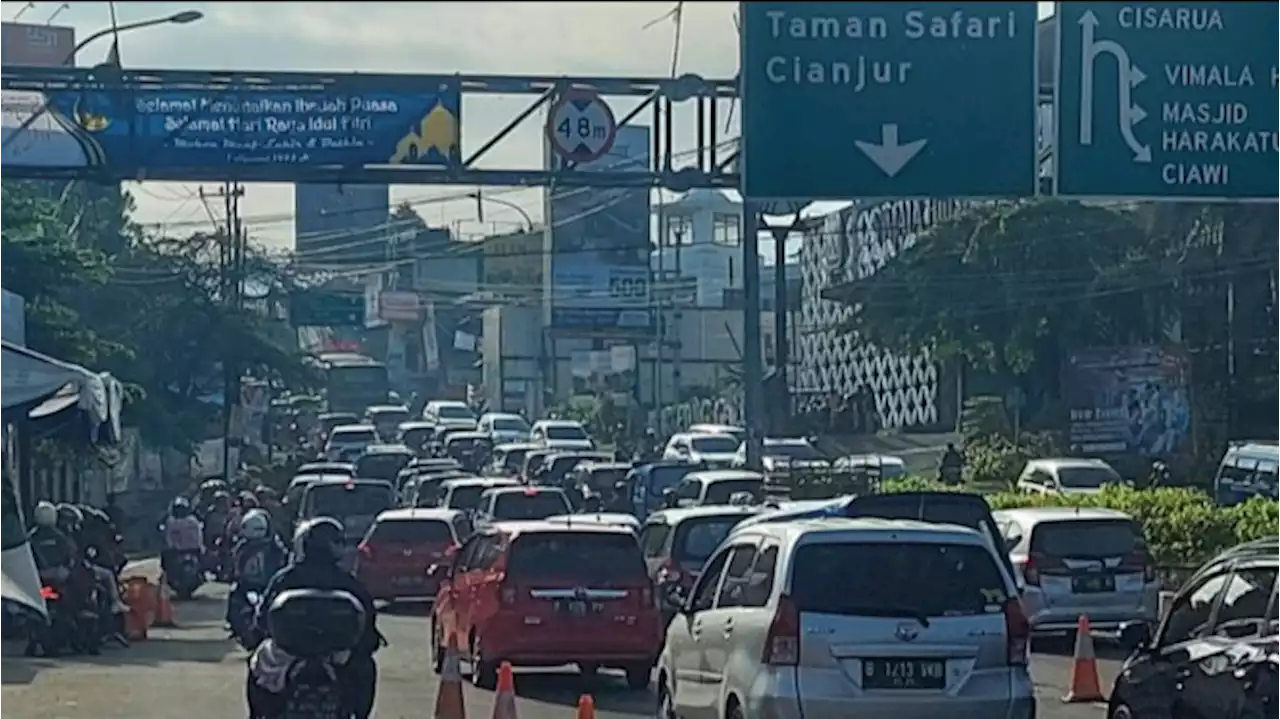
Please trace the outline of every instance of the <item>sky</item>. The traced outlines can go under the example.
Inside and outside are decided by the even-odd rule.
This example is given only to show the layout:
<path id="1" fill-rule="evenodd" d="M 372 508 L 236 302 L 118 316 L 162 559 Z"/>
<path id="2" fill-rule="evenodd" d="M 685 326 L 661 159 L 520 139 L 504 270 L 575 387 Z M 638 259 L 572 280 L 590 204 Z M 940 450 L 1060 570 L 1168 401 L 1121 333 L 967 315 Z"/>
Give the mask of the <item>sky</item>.
<path id="1" fill-rule="evenodd" d="M 127 68 L 371 72 L 442 74 L 462 73 L 621 76 L 666 76 L 671 70 L 674 23 L 668 20 L 644 26 L 668 13 L 675 2 L 115 2 L 120 24 L 196 9 L 205 15 L 199 22 L 142 29 L 121 36 L 121 61 Z M 686 2 L 678 71 L 719 78 L 732 77 L 737 71 L 737 38 L 733 18 L 737 2 Z M 485 224 L 477 221 L 475 201 L 432 202 L 429 198 L 460 193 L 471 187 L 393 186 L 391 202 L 411 201 L 430 224 L 451 226 L 464 237 L 514 229 L 521 224 L 521 214 L 492 202 L 485 205 Z M 130 183 L 137 205 L 135 220 L 177 233 L 208 228 L 210 220 L 197 195 L 197 183 Z M 293 247 L 293 190 L 288 184 L 249 184 L 242 207 L 252 237 L 275 250 Z M 0 3 L 0 17 L 23 22 L 74 26 L 79 40 L 111 24 L 108 2 L 5 2 Z M 530 96 L 462 96 L 462 152 L 481 146 L 535 98 Z M 541 167 L 542 123 L 536 115 L 495 146 L 478 166 L 509 169 Z M 493 190 L 541 220 L 541 190 Z M 86 47 L 76 61 L 82 66 L 103 61 L 111 43 L 105 38 Z M 676 153 L 693 145 L 693 124 L 676 116 Z M 631 107 L 626 99 L 609 98 L 618 116 Z M 1053 4 L 1040 2 L 1042 16 Z"/>

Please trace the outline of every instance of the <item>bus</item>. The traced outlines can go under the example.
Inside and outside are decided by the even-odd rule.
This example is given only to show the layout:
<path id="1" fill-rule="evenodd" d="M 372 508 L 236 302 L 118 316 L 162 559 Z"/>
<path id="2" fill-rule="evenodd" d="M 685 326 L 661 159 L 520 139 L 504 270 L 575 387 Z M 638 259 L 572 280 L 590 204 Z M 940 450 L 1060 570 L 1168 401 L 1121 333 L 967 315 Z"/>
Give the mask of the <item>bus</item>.
<path id="1" fill-rule="evenodd" d="M 348 412 L 361 415 L 367 407 L 387 403 L 390 387 L 386 366 L 368 356 L 350 352 L 323 352 L 316 357 L 324 376 L 327 412 Z"/>

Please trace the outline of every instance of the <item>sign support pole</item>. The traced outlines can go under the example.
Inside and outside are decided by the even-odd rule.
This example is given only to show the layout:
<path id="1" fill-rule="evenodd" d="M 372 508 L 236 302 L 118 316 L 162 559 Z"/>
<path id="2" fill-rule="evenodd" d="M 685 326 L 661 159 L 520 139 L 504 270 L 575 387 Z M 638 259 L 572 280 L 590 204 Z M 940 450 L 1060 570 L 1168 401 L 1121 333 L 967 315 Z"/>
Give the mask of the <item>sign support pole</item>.
<path id="1" fill-rule="evenodd" d="M 759 242 L 760 219 L 757 212 L 757 204 L 744 197 L 742 205 L 742 254 L 744 299 L 743 352 L 743 371 L 744 423 L 748 436 L 746 444 L 746 463 L 748 469 L 759 471 L 762 467 L 761 458 L 763 435 L 763 373 L 761 351 L 761 300 Z"/>

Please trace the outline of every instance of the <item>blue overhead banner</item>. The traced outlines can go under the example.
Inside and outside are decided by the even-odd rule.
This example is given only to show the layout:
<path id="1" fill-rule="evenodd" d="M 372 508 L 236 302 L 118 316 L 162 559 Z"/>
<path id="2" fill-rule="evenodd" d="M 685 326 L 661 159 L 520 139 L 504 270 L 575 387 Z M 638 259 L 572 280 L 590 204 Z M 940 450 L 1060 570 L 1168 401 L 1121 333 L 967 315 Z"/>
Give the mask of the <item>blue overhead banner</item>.
<path id="1" fill-rule="evenodd" d="M 21 173 L 22 168 L 102 170 L 111 177 L 179 180 L 221 176 L 235 179 L 239 167 L 256 181 L 296 181 L 309 168 L 412 165 L 441 167 L 455 164 L 459 156 L 460 92 L 443 83 L 433 90 L 382 90 L 339 84 L 330 89 L 156 89 L 39 91 L 7 90 L 3 91 L 3 166 Z"/>

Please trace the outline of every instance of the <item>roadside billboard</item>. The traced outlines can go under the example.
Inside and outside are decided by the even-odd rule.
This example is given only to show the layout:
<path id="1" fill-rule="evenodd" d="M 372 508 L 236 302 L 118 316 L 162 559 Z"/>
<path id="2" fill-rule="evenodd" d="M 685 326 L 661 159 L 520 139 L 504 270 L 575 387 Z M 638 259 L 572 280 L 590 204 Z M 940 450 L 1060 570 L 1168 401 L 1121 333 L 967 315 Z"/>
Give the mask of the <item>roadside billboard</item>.
<path id="1" fill-rule="evenodd" d="M 1069 442 L 1075 452 L 1090 454 L 1131 454 L 1149 457 L 1167 457 L 1188 450 L 1191 437 L 1191 412 L 1187 360 L 1181 353 L 1155 346 L 1136 345 L 1082 350 L 1070 353 L 1063 366 L 1062 386 L 1069 417 Z"/>
<path id="2" fill-rule="evenodd" d="M 9 22 L 2 22 L 0 26 L 0 62 L 7 66 L 54 67 L 74 64 L 75 32 L 73 27 L 38 25 Z"/>
<path id="3" fill-rule="evenodd" d="M 301 89 L 245 85 L 214 89 L 159 89 L 136 83 L 125 90 L 74 89 L 51 91 L 3 91 L 3 165 L 16 169 L 69 170 L 98 169 L 116 179 L 191 180 L 235 177 L 237 168 L 246 168 L 256 181 L 294 181 L 301 171 L 318 167 L 360 168 L 369 165 L 449 166 L 458 160 L 461 95 L 448 78 L 401 77 L 404 89 L 378 87 L 368 78 L 316 74 L 314 84 L 301 75 L 296 81 Z M 50 122 L 37 122 L 21 131 L 34 136 L 31 141 L 9 143 L 9 136 L 43 106 Z"/>
<path id="4" fill-rule="evenodd" d="M 651 250 L 650 213 L 650 191 L 646 188 L 582 188 L 549 189 L 548 209 L 551 259 L 551 328 L 586 334 L 651 334 L 654 328 L 654 314 L 651 306 L 649 257 Z M 616 138 L 605 156 L 576 166 L 575 172 L 622 171 L 649 167 L 651 158 L 650 127 L 625 126 L 618 128 Z M 548 150 L 549 169 L 557 170 L 563 161 Z"/>

